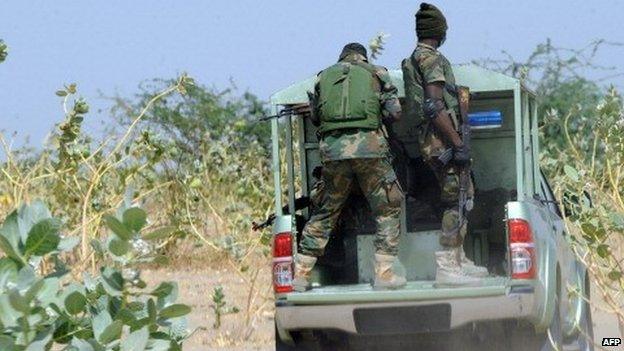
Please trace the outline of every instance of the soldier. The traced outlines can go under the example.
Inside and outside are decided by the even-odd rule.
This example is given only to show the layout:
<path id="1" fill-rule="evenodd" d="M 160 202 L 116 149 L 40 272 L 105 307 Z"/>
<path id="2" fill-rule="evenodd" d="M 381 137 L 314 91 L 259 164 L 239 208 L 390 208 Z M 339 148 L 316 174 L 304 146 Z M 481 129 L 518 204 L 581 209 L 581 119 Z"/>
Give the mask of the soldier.
<path id="1" fill-rule="evenodd" d="M 410 57 L 403 60 L 402 67 L 406 96 L 404 111 L 405 116 L 419 125 L 420 149 L 423 159 L 431 168 L 435 174 L 441 189 L 441 200 L 443 208 L 442 227 L 440 240 L 443 250 L 435 253 L 436 261 L 436 285 L 460 285 L 477 283 L 480 277 L 487 276 L 487 269 L 476 266 L 466 257 L 462 247 L 467 228 L 467 220 L 459 218 L 459 176 L 458 167 L 470 163 L 470 151 L 463 143 L 458 131 L 460 127 L 457 92 L 455 81 L 450 62 L 437 50 L 446 40 L 447 22 L 441 11 L 433 5 L 422 2 L 416 16 L 416 29 L 418 40 L 417 46 Z M 472 198 L 475 191 L 471 180 L 467 195 Z M 449 159 L 452 151 L 452 159 L 444 160 L 445 156 Z"/>
<path id="2" fill-rule="evenodd" d="M 360 43 L 352 43 L 345 46 L 336 63 L 318 74 L 312 99 L 312 118 L 319 127 L 319 146 L 322 165 L 323 192 L 320 207 L 312 216 L 303 230 L 299 251 L 295 259 L 295 277 L 293 284 L 295 291 L 304 291 L 310 288 L 309 275 L 318 258 L 323 254 L 331 232 L 350 193 L 352 185 L 357 185 L 365 196 L 377 221 L 374 288 L 398 288 L 406 284 L 405 277 L 394 272 L 393 267 L 397 254 L 400 229 L 400 210 L 403 194 L 389 160 L 389 148 L 382 129 L 382 123 L 390 123 L 400 118 L 401 108 L 397 96 L 397 88 L 391 84 L 387 69 L 368 63 L 366 50 Z"/>

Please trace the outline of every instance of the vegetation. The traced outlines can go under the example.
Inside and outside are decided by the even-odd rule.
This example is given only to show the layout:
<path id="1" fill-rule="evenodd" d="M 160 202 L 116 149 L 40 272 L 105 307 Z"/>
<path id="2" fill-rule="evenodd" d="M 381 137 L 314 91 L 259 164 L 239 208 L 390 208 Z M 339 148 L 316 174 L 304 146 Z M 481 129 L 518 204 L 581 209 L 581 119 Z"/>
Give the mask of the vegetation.
<path id="1" fill-rule="evenodd" d="M 81 279 L 66 280 L 70 270 L 62 256 L 78 244 L 78 237 L 65 237 L 60 234 L 63 222 L 53 217 L 43 203 L 36 201 L 29 205 L 24 205 L 9 215 L 0 228 L 0 248 L 5 256 L 0 261 L 0 350 L 50 350 L 54 344 L 67 344 L 66 350 L 171 350 L 181 349 L 181 343 L 188 334 L 183 316 L 191 312 L 188 306 L 174 303 L 177 297 L 177 285 L 173 282 L 164 282 L 150 292 L 145 291 L 146 285 L 140 278 L 139 264 L 158 260 L 147 240 L 156 240 L 164 235 L 162 229 L 145 234 L 143 230 L 146 223 L 146 213 L 138 208 L 129 208 L 122 212 L 122 217 L 106 216 L 106 223 L 112 233 L 103 243 L 95 239 L 91 244 L 102 258 L 102 266 L 95 277 L 84 271 Z"/>

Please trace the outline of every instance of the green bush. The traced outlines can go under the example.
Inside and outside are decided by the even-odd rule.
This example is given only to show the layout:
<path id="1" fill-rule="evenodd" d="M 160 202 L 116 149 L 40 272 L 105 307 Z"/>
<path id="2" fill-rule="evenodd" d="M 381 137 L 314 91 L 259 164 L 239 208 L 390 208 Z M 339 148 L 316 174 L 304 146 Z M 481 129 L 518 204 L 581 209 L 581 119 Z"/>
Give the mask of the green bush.
<path id="1" fill-rule="evenodd" d="M 128 208 L 118 216 L 107 216 L 105 222 L 111 233 L 103 243 L 95 239 L 92 244 L 104 264 L 96 277 L 84 272 L 80 283 L 69 280 L 70 268 L 63 259 L 63 255 L 79 243 L 76 237 L 63 237 L 61 221 L 53 217 L 42 202 L 36 201 L 13 212 L 7 217 L 0 228 L 0 248 L 6 256 L 0 259 L 0 350 L 50 350 L 55 345 L 66 345 L 64 350 L 181 350 L 182 341 L 188 336 L 184 316 L 190 312 L 190 307 L 175 303 L 178 288 L 174 282 L 164 282 L 151 291 L 146 290 L 146 284 L 140 278 L 139 264 L 159 261 L 159 256 L 153 252 L 153 242 L 167 235 L 170 229 L 164 228 L 146 233 L 143 229 L 147 222 L 146 213 L 138 208 Z"/>

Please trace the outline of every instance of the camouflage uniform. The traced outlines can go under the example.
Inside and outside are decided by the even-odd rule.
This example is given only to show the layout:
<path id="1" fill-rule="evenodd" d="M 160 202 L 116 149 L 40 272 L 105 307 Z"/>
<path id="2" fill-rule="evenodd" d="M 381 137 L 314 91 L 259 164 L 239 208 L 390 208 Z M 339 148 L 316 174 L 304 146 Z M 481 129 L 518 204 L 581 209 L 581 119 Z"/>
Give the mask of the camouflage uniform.
<path id="1" fill-rule="evenodd" d="M 323 167 L 322 180 L 323 191 L 320 207 L 312 216 L 303 230 L 300 254 L 317 257 L 323 254 L 331 232 L 350 194 L 352 185 L 357 184 L 368 201 L 377 221 L 377 232 L 375 242 L 378 253 L 397 255 L 400 230 L 400 208 L 403 194 L 389 159 L 389 148 L 383 130 L 343 129 L 329 132 L 321 136 L 319 143 L 320 156 Z M 401 109 L 397 94 L 397 89 L 392 85 L 386 69 L 382 67 L 375 67 L 380 84 L 380 99 L 382 106 L 381 117 L 388 117 L 400 113 Z M 353 53 L 346 56 L 343 60 L 354 61 L 365 61 L 363 56 Z M 318 81 L 314 88 L 317 97 L 319 92 Z"/>
<path id="2" fill-rule="evenodd" d="M 467 226 L 465 220 L 459 229 L 458 203 L 459 199 L 459 173 L 452 163 L 443 166 L 437 161 L 439 156 L 449 147 L 442 137 L 435 129 L 432 123 L 423 123 L 420 128 L 420 148 L 423 159 L 432 169 L 439 183 L 441 191 L 441 200 L 444 211 L 442 222 L 442 229 L 446 237 L 451 237 L 458 229 L 461 238 L 465 237 Z M 419 75 L 418 80 L 424 85 L 435 83 L 442 83 L 454 90 L 455 80 L 450 63 L 438 50 L 424 43 L 419 43 L 411 58 L 418 66 L 416 74 Z M 445 87 L 443 99 L 456 129 L 459 130 L 459 104 L 456 96 Z M 471 180 L 467 197 L 472 198 L 474 193 L 474 188 Z M 452 245 L 441 239 L 441 244 L 448 246 Z M 419 97 L 422 105 L 425 97 Z"/>

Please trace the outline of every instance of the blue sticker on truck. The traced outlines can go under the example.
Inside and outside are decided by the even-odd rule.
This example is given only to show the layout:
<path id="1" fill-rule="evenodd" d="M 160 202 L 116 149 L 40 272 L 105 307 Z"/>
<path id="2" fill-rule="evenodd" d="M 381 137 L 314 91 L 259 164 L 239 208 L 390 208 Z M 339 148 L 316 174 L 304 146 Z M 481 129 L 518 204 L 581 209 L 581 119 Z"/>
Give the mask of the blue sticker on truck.
<path id="1" fill-rule="evenodd" d="M 496 110 L 489 111 L 482 111 L 470 113 L 468 115 L 469 123 L 472 129 L 484 129 L 501 128 L 502 124 L 503 117 L 501 112 Z"/>

